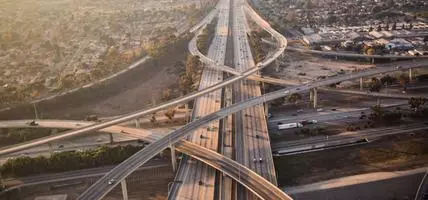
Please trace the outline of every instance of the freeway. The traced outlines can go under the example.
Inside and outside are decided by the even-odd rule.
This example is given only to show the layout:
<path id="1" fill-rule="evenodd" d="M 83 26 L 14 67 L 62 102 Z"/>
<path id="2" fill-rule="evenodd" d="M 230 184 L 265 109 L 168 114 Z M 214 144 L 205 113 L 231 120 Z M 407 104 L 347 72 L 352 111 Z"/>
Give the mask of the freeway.
<path id="1" fill-rule="evenodd" d="M 107 166 L 105 167 L 101 167 L 86 169 L 65 172 L 48 174 L 39 175 L 27 177 L 21 177 L 17 179 L 8 179 L 2 181 L 4 185 L 16 184 L 18 182 L 21 184 L 10 187 L 7 187 L 7 189 L 1 191 L 0 196 L 4 195 L 8 192 L 19 188 L 31 186 L 58 182 L 69 181 L 86 178 L 96 177 L 100 177 L 102 176 L 113 168 L 113 166 Z M 153 160 L 136 170 L 137 171 L 150 169 L 157 168 L 161 168 L 170 167 L 170 163 L 165 160 Z"/>
<path id="2" fill-rule="evenodd" d="M 428 169 L 427 169 L 423 178 L 420 184 L 416 193 L 415 198 L 414 200 L 427 200 L 428 198 Z"/>
<path id="3" fill-rule="evenodd" d="M 356 73 L 337 76 L 321 80 L 315 83 L 310 83 L 283 89 L 260 96 L 252 98 L 225 108 L 192 122 L 177 130 L 170 133 L 161 139 L 154 142 L 147 147 L 138 152 L 120 164 L 105 176 L 98 181 L 85 192 L 82 195 L 80 199 L 100 199 L 113 188 L 117 184 L 108 185 L 107 182 L 112 179 L 120 181 L 127 177 L 130 173 L 167 147 L 177 142 L 198 128 L 202 127 L 206 124 L 223 118 L 231 114 L 245 109 L 251 107 L 294 93 L 300 93 L 314 88 L 332 84 L 342 81 L 358 78 L 380 73 L 384 73 L 404 69 L 419 67 L 423 67 L 428 65 L 428 61 L 422 61 L 420 62 L 406 62 L 406 65 L 402 65 L 402 69 L 396 69 L 395 64 L 388 64 L 381 68 L 373 68 L 365 71 L 361 71 Z M 114 125 L 111 121 L 108 125 Z M 4 150 L 0 152 L 8 151 Z"/>
<path id="4" fill-rule="evenodd" d="M 290 47 L 287 47 L 287 50 L 293 51 L 301 53 L 306 53 L 323 55 L 330 56 L 335 56 L 353 58 L 367 58 L 386 59 L 392 59 L 396 60 L 401 59 L 427 59 L 428 57 L 428 56 L 411 56 L 391 55 L 368 55 L 351 53 L 339 52 L 330 52 L 315 50 L 305 49 L 292 47 L 288 46 Z"/>
<path id="5" fill-rule="evenodd" d="M 326 136 L 313 137 L 305 139 L 300 140 L 286 141 L 274 143 L 272 145 L 272 151 L 277 155 L 290 155 L 310 152 L 323 150 L 345 146 L 355 144 L 362 141 L 362 139 L 366 139 L 369 141 L 371 141 L 381 137 L 398 134 L 407 133 L 415 131 L 426 130 L 428 127 L 426 123 L 415 123 L 415 124 L 396 126 L 378 128 L 370 129 L 359 131 L 351 132 L 347 132 L 336 135 L 325 137 Z"/>
<path id="6" fill-rule="evenodd" d="M 420 98 L 427 98 L 427 96 L 412 95 L 408 94 L 392 93 L 383 93 L 379 92 L 361 91 L 353 90 L 339 89 L 335 89 L 323 87 L 324 88 L 319 88 L 320 90 L 325 91 L 338 93 L 353 94 L 370 96 L 375 97 L 390 98 L 397 99 L 401 99 Z"/>
<path id="7" fill-rule="evenodd" d="M 270 129 L 271 128 L 277 128 L 277 123 L 288 123 L 299 122 L 305 120 L 317 120 L 319 124 L 320 123 L 325 122 L 337 120 L 344 119 L 352 117 L 358 117 L 360 116 L 362 112 L 366 114 L 370 113 L 372 109 L 368 108 L 360 108 L 356 109 L 352 109 L 344 111 L 340 111 L 342 110 L 338 109 L 335 111 L 325 111 L 307 114 L 305 114 L 297 116 L 292 116 L 274 117 L 268 120 Z M 407 101 L 406 103 L 402 103 L 389 105 L 384 105 L 381 107 L 388 109 L 398 108 L 399 107 L 408 105 Z"/>
<path id="8" fill-rule="evenodd" d="M 234 115 L 235 125 L 235 157 L 238 162 L 248 167 L 269 181 L 276 185 L 276 175 L 273 160 L 272 153 L 270 149 L 270 142 L 263 105 L 259 105 L 242 110 Z M 242 71 L 255 66 L 253 57 L 247 36 L 251 32 L 243 8 L 247 4 L 243 0 L 233 0 L 233 27 L 234 63 L 236 70 Z M 261 95 L 261 91 L 258 82 L 247 80 L 236 83 L 233 89 L 233 94 L 235 103 L 247 100 Z M 237 193 L 238 199 L 255 199 L 253 195 L 247 192 L 241 187 L 237 187 Z"/>
<path id="9" fill-rule="evenodd" d="M 187 141 L 183 140 L 175 144 L 177 150 L 193 157 L 221 171 L 245 186 L 249 190 L 255 192 L 257 196 L 263 199 L 291 199 L 278 188 L 246 167 L 236 162 L 213 151 Z M 126 129 L 126 134 L 127 134 L 133 137 L 156 143 L 162 139 L 159 135 L 157 139 L 147 138 L 145 134 L 139 129 L 117 126 L 121 129 Z M 67 127 L 76 128 L 80 127 L 76 125 L 81 121 L 63 120 L 59 127 L 56 125 L 49 128 L 63 128 Z M 122 132 L 115 129 L 109 129 L 105 131 L 117 134 L 123 134 Z M 150 148 L 149 146 L 143 149 Z M 91 200 L 97 198 L 90 198 Z M 24 124 L 23 127 L 27 127 Z M 135 155 L 131 156 L 135 158 Z"/>
<path id="10" fill-rule="evenodd" d="M 184 158 L 180 165 L 168 197 L 170 199 L 214 199 L 215 170 L 202 162 L 194 160 L 190 158 Z M 217 65 L 219 66 L 223 64 L 225 59 L 225 53 L 228 31 L 228 16 L 229 10 L 228 6 L 229 0 L 222 0 L 217 4 L 218 16 L 217 24 L 213 35 L 213 39 L 208 50 L 208 58 L 215 63 L 206 65 L 207 66 Z M 188 137 L 188 141 L 214 151 L 218 151 L 219 125 L 219 121 L 207 124 L 207 128 L 197 130 Z M 198 118 L 219 110 L 221 106 L 221 101 L 222 91 L 218 90 L 214 92 L 207 94 L 196 99 L 194 106 L 193 119 Z M 199 91 L 207 87 L 215 84 L 223 80 L 223 74 L 222 70 L 212 67 L 204 67 L 199 85 Z M 189 43 L 189 50 L 196 47 L 197 38 L 202 33 L 202 29 Z M 204 56 L 200 58 L 201 62 L 205 63 Z"/>

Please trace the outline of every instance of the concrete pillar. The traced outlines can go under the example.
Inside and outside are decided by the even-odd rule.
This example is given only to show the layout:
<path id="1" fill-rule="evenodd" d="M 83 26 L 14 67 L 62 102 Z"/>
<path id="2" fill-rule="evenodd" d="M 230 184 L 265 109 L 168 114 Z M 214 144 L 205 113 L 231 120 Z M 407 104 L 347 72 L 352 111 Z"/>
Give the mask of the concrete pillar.
<path id="1" fill-rule="evenodd" d="M 138 117 L 136 120 L 135 118 L 135 126 L 136 128 L 140 128 L 140 125 Z"/>
<path id="2" fill-rule="evenodd" d="M 310 93 L 310 102 L 312 102 L 314 98 L 313 99 L 314 92 L 313 94 L 313 90 L 310 90 L 309 95 Z"/>
<path id="3" fill-rule="evenodd" d="M 171 154 L 171 158 L 173 171 L 174 172 L 176 171 L 177 163 L 175 152 L 175 148 L 172 144 L 170 147 Z"/>
<path id="4" fill-rule="evenodd" d="M 363 77 L 360 77 L 360 90 L 363 90 Z"/>
<path id="5" fill-rule="evenodd" d="M 53 153 L 53 148 L 51 143 L 48 143 L 49 148 L 49 152 L 51 155 L 52 156 L 54 152 Z"/>
<path id="6" fill-rule="evenodd" d="M 278 62 L 276 60 L 274 61 L 275 63 L 275 72 L 279 72 L 280 69 L 279 66 Z"/>
<path id="7" fill-rule="evenodd" d="M 269 103 L 265 102 L 264 104 L 265 112 L 266 117 L 268 117 L 269 113 Z"/>
<path id="8" fill-rule="evenodd" d="M 109 135 L 109 140 L 110 144 L 113 144 L 114 143 L 113 134 L 112 133 L 108 133 Z"/>
<path id="9" fill-rule="evenodd" d="M 409 81 L 412 81 L 413 74 L 412 73 L 412 68 L 409 68 Z"/>
<path id="10" fill-rule="evenodd" d="M 374 64 L 375 63 L 374 58 L 371 58 L 371 64 Z"/>
<path id="11" fill-rule="evenodd" d="M 122 192 L 123 196 L 123 200 L 128 200 L 128 195 L 127 190 L 126 179 L 125 179 L 121 181 Z"/>
<path id="12" fill-rule="evenodd" d="M 376 105 L 379 106 L 380 106 L 381 102 L 381 101 L 380 97 L 377 97 L 377 101 Z"/>
<path id="13" fill-rule="evenodd" d="M 313 98 L 314 108 L 317 108 L 317 97 L 318 99 L 317 94 L 317 88 L 313 88 Z"/>

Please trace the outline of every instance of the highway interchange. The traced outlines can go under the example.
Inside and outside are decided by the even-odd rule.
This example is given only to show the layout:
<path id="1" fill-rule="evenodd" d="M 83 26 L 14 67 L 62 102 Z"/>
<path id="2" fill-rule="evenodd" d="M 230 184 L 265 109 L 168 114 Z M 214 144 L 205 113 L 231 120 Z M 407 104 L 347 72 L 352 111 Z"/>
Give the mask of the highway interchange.
<path id="1" fill-rule="evenodd" d="M 257 134 L 267 134 L 266 124 L 255 125 L 254 121 L 265 122 L 263 109 L 260 105 L 266 102 L 295 93 L 305 92 L 313 88 L 324 86 L 346 80 L 405 69 L 427 66 L 427 61 L 420 62 L 402 62 L 400 69 L 396 68 L 397 63 L 389 64 L 372 69 L 351 74 L 332 77 L 315 82 L 287 88 L 261 95 L 260 90 L 250 83 L 242 84 L 238 93 L 247 93 L 236 102 L 228 107 L 220 109 L 220 104 L 215 101 L 218 96 L 204 103 L 198 100 L 196 106 L 195 113 L 201 112 L 201 117 L 183 127 L 160 138 L 154 138 L 153 142 L 148 146 L 117 166 L 93 185 L 82 195 L 79 199 L 100 199 L 122 180 L 162 150 L 175 144 L 177 149 L 223 172 L 236 180 L 260 198 L 265 199 L 292 199 L 268 181 L 275 181 L 273 165 L 269 166 L 270 161 L 255 165 L 251 158 L 263 155 L 264 159 L 269 159 L 270 147 L 265 145 L 269 142 L 254 139 Z M 207 77 L 207 85 L 201 85 L 200 91 L 155 107 L 122 116 L 112 120 L 96 124 L 55 136 L 0 150 L 0 155 L 18 151 L 28 148 L 60 139 L 67 138 L 101 129 L 149 114 L 190 100 L 208 94 L 230 84 L 244 79 L 272 62 L 283 53 L 286 43 L 281 37 L 275 36 L 276 32 L 250 8 L 242 2 L 236 6 L 241 1 L 234 1 L 234 32 L 234 45 L 248 50 L 236 52 L 235 61 L 242 71 L 239 75 L 221 82 L 221 70 L 203 70 L 212 72 L 211 78 Z M 244 153 L 243 160 L 238 161 L 250 167 L 244 167 L 231 159 L 212 150 L 198 146 L 208 140 L 201 140 L 204 136 L 191 140 L 199 145 L 181 140 L 195 131 L 199 128 L 203 128 L 208 131 L 211 123 L 219 124 L 216 121 L 241 111 L 244 115 L 242 117 L 244 126 L 242 128 L 250 127 L 253 132 L 247 133 L 255 137 L 248 138 L 242 137 L 243 142 L 249 141 L 252 148 L 242 147 L 238 149 L 246 149 L 250 152 Z M 278 50 L 270 57 L 247 71 L 244 67 L 254 66 L 251 56 L 245 32 L 248 28 L 245 22 L 244 11 L 250 15 L 257 23 L 274 35 L 279 41 Z M 209 53 L 209 57 L 213 57 L 216 62 L 224 61 L 224 52 L 218 49 L 213 53 Z M 209 106 L 210 112 L 203 111 L 198 109 Z M 263 120 L 246 119 L 246 115 Z M 116 180 L 116 184 L 106 184 L 112 179 Z M 211 148 L 219 146 L 210 144 L 205 147 Z M 213 180 L 209 176 L 204 181 L 209 182 Z M 268 180 L 251 171 L 255 170 Z M 116 127 L 117 130 L 122 131 L 123 127 Z M 213 137 L 212 130 L 207 137 Z M 245 36 L 245 40 L 235 39 Z M 217 143 L 215 138 L 209 142 Z M 263 153 L 259 150 L 268 148 Z M 208 175 L 207 167 L 203 167 Z M 218 16 L 224 16 L 224 13 Z"/>

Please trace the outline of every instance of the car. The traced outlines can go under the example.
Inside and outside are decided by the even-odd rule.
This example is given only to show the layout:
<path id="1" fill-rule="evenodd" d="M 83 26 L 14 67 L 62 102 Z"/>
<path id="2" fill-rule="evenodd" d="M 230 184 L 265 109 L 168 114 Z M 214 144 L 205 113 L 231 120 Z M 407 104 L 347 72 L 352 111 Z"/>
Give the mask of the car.
<path id="1" fill-rule="evenodd" d="M 114 184 L 116 180 L 113 178 L 109 180 L 108 183 L 110 185 Z"/>
<path id="2" fill-rule="evenodd" d="M 297 116 L 297 114 L 295 113 L 293 113 L 292 116 Z"/>
<path id="3" fill-rule="evenodd" d="M 324 111 L 323 110 L 322 108 L 319 108 L 315 111 L 320 112 Z"/>
<path id="4" fill-rule="evenodd" d="M 263 158 L 260 157 L 259 160 L 259 162 L 263 162 Z"/>
<path id="5" fill-rule="evenodd" d="M 311 120 L 312 125 L 313 124 L 317 124 L 319 122 L 316 120 Z"/>
<path id="6" fill-rule="evenodd" d="M 257 162 L 257 159 L 255 158 L 253 158 L 253 162 Z"/>
<path id="7" fill-rule="evenodd" d="M 289 94 L 290 92 L 288 90 L 283 93 L 285 94 Z"/>
<path id="8" fill-rule="evenodd" d="M 303 109 L 299 109 L 298 108 L 297 113 L 299 113 L 303 112 Z"/>
<path id="9" fill-rule="evenodd" d="M 399 66 L 394 67 L 397 69 L 401 69 L 403 67 Z"/>
<path id="10" fill-rule="evenodd" d="M 300 90 L 300 88 L 296 88 L 296 90 Z"/>
<path id="11" fill-rule="evenodd" d="M 58 148 L 63 148 L 65 146 L 63 145 L 58 145 Z"/>
<path id="12" fill-rule="evenodd" d="M 338 109 L 335 108 L 331 109 L 331 111 L 338 111 L 336 110 Z"/>
<path id="13" fill-rule="evenodd" d="M 30 126 L 38 126 L 38 123 L 34 120 L 30 122 L 29 125 Z"/>
<path id="14" fill-rule="evenodd" d="M 282 122 L 278 122 L 277 125 L 279 125 L 284 124 Z"/>

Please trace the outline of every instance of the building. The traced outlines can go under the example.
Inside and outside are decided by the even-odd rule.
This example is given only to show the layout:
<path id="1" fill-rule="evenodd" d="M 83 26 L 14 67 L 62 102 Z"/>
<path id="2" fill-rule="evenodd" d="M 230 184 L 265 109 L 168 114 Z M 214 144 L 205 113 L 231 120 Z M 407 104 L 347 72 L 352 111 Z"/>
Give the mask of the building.
<path id="1" fill-rule="evenodd" d="M 305 35 L 310 35 L 315 33 L 313 29 L 308 27 L 305 27 L 301 28 L 301 29 Z"/>
<path id="2" fill-rule="evenodd" d="M 392 40 L 387 44 L 385 45 L 386 49 L 391 50 L 407 50 L 414 49 L 414 46 L 408 41 L 402 38 L 396 38 Z"/>
<path id="3" fill-rule="evenodd" d="M 322 40 L 322 37 L 318 34 L 310 34 L 312 35 L 307 35 L 303 36 L 303 40 L 306 44 L 311 45 L 313 45 L 320 44 Z"/>

